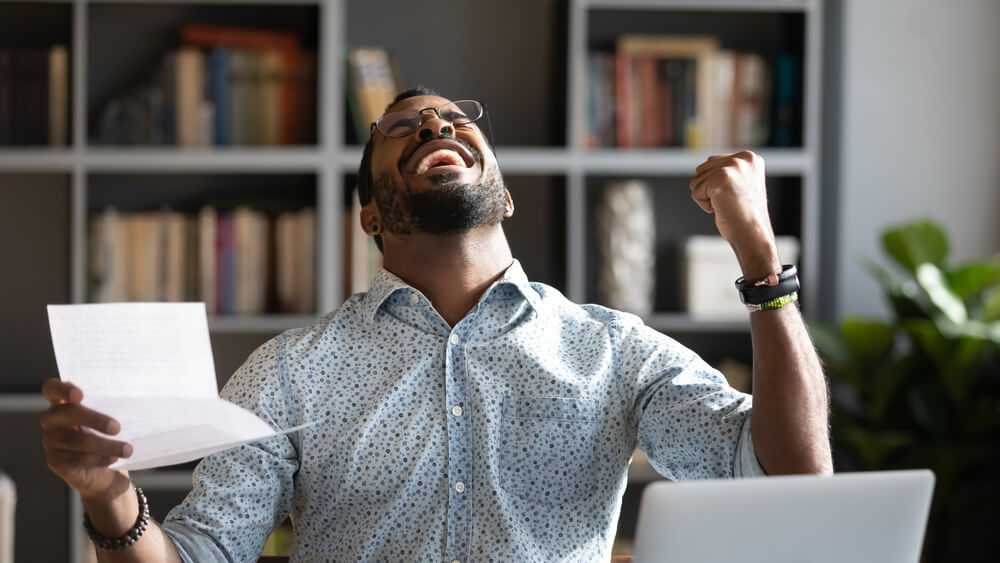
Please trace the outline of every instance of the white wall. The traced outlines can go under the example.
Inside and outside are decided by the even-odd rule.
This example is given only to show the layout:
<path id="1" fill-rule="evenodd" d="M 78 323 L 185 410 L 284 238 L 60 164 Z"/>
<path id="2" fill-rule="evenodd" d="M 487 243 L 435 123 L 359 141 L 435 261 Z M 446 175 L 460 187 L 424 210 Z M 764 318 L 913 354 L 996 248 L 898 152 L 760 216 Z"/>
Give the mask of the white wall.
<path id="1" fill-rule="evenodd" d="M 838 233 L 836 264 L 836 314 L 886 315 L 887 310 L 875 281 L 857 265 L 859 255 L 883 259 L 878 240 L 881 230 L 890 224 L 918 216 L 930 216 L 943 224 L 951 236 L 953 258 L 972 258 L 1000 252 L 1000 31 L 1000 0 L 843 0 L 841 47 L 842 81 L 826 85 L 837 89 L 841 104 Z"/>

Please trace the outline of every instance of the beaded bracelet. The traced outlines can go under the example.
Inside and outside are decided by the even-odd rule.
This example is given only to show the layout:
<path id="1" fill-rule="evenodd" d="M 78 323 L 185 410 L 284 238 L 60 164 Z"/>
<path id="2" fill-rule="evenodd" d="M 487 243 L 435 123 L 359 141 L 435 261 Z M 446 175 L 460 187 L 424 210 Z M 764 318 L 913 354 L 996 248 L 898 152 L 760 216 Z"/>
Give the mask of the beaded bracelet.
<path id="1" fill-rule="evenodd" d="M 133 484 L 138 500 L 139 514 L 135 523 L 124 535 L 112 538 L 100 534 L 93 526 L 88 514 L 84 513 L 83 523 L 89 537 L 96 547 L 104 550 L 113 551 L 121 550 L 131 546 L 141 537 L 148 526 L 150 514 L 147 500 L 141 488 Z"/>
<path id="2" fill-rule="evenodd" d="M 752 312 L 754 311 L 778 309 L 787 305 L 798 301 L 798 292 L 793 292 L 786 295 L 781 296 L 761 304 L 745 304 L 747 310 Z"/>

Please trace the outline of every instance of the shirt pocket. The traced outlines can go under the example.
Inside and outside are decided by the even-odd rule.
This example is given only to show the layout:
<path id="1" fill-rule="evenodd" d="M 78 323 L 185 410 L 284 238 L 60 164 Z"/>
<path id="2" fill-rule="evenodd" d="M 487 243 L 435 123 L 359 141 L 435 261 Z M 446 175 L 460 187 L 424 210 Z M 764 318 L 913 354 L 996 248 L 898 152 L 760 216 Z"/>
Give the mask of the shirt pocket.
<path id="1" fill-rule="evenodd" d="M 510 493 L 529 500 L 548 504 L 579 501 L 589 498 L 601 488 L 598 478 L 601 407 L 599 401 L 564 398 L 546 398 L 536 397 L 518 398 L 506 397 L 502 413 L 499 460 L 500 487 Z"/>

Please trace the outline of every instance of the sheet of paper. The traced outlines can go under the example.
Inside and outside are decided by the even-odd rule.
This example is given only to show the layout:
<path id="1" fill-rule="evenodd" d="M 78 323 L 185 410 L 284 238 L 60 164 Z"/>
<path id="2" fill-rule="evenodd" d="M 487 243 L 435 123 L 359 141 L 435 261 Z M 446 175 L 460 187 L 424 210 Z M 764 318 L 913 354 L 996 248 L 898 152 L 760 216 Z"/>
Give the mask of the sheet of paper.
<path id="1" fill-rule="evenodd" d="M 139 397 L 218 397 L 204 303 L 109 303 L 74 305 L 48 305 L 50 327 L 60 378 L 72 382 L 84 390 L 86 396 Z"/>
<path id="2" fill-rule="evenodd" d="M 111 304 L 48 305 L 51 335 L 61 379 L 73 382 L 84 391 L 84 405 L 114 417 L 121 425 L 121 432 L 113 438 L 132 443 L 133 455 L 114 464 L 111 468 L 135 470 L 185 462 L 225 449 L 279 435 L 267 423 L 252 413 L 218 397 L 204 303 L 115 303 Z M 307 424 L 280 432 L 292 432 L 311 425 Z"/>

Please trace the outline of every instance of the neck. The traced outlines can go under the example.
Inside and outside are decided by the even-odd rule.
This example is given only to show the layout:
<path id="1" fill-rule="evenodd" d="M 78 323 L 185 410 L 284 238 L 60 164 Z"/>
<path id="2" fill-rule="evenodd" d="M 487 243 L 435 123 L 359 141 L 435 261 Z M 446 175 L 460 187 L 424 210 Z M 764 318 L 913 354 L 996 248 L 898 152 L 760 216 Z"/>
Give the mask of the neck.
<path id="1" fill-rule="evenodd" d="M 479 227 L 460 234 L 438 235 L 421 234 L 401 235 L 386 234 L 382 237 L 385 244 L 384 267 L 407 283 L 420 291 L 429 299 L 436 310 L 450 326 L 455 326 L 475 305 L 489 286 L 500 278 L 513 261 L 508 243 L 500 225 Z"/>

